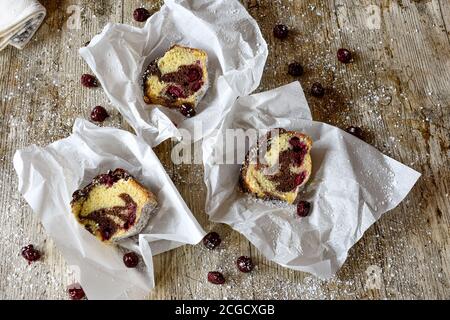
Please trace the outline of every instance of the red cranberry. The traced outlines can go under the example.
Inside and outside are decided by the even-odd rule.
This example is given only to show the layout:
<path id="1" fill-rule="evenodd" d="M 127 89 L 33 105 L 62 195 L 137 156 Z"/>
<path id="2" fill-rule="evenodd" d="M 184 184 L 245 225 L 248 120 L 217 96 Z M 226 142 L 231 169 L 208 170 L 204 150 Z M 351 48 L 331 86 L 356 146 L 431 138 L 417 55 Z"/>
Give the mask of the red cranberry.
<path id="1" fill-rule="evenodd" d="M 251 258 L 247 256 L 242 256 L 238 258 L 236 263 L 238 268 L 241 272 L 247 273 L 252 271 L 254 267 L 254 265 Z"/>
<path id="2" fill-rule="evenodd" d="M 134 10 L 133 15 L 134 20 L 138 22 L 144 22 L 151 16 L 149 11 L 147 9 L 143 8 L 138 8 Z"/>
<path id="3" fill-rule="evenodd" d="M 201 81 L 197 81 L 192 83 L 191 83 L 189 87 L 191 91 L 196 92 L 200 89 L 203 84 L 203 82 Z"/>
<path id="4" fill-rule="evenodd" d="M 295 152 L 303 152 L 305 149 L 305 145 L 298 137 L 294 136 L 289 140 L 289 144 L 292 145 L 294 153 Z"/>
<path id="5" fill-rule="evenodd" d="M 123 261 L 126 267 L 130 268 L 134 268 L 138 265 L 139 261 L 139 257 L 138 256 L 135 252 L 130 252 L 123 255 Z"/>
<path id="6" fill-rule="evenodd" d="M 108 186 L 106 187 L 111 187 L 116 181 L 114 177 L 112 175 L 108 174 L 102 174 L 97 177 L 96 176 L 96 180 L 98 181 L 98 183 Z"/>
<path id="7" fill-rule="evenodd" d="M 301 217 L 307 217 L 310 211 L 311 205 L 309 202 L 305 201 L 300 201 L 297 205 L 297 215 Z"/>
<path id="8" fill-rule="evenodd" d="M 209 232 L 203 239 L 203 243 L 205 247 L 211 250 L 215 249 L 216 247 L 220 245 L 221 241 L 221 239 L 218 233 L 214 232 Z"/>
<path id="9" fill-rule="evenodd" d="M 337 51 L 337 57 L 339 61 L 346 64 L 351 62 L 352 58 L 352 53 L 348 50 L 344 48 L 342 48 Z"/>
<path id="10" fill-rule="evenodd" d="M 302 75 L 304 71 L 303 68 L 300 63 L 295 62 L 288 64 L 288 74 L 292 76 L 300 76 Z"/>
<path id="11" fill-rule="evenodd" d="M 300 173 L 300 174 L 296 176 L 295 181 L 295 185 L 297 186 L 301 185 L 304 181 L 306 177 L 306 174 L 307 173 L 304 172 Z"/>
<path id="12" fill-rule="evenodd" d="M 90 88 L 94 87 L 98 87 L 98 82 L 96 78 L 92 75 L 88 74 L 83 74 L 81 77 L 81 84 L 86 87 Z"/>
<path id="13" fill-rule="evenodd" d="M 213 272 L 208 272 L 207 278 L 210 283 L 216 284 L 220 285 L 225 283 L 225 279 L 222 273 L 215 271 Z"/>
<path id="14" fill-rule="evenodd" d="M 351 126 L 347 128 L 346 131 L 347 132 L 353 135 L 362 140 L 364 139 L 364 134 L 363 130 L 359 127 Z"/>
<path id="15" fill-rule="evenodd" d="M 190 118 L 196 115 L 196 111 L 195 110 L 192 106 L 193 105 L 187 104 L 182 104 L 179 109 L 180 113 L 184 115 L 185 117 Z"/>
<path id="16" fill-rule="evenodd" d="M 292 145 L 294 147 L 298 146 L 302 146 L 302 142 L 301 142 L 299 137 L 295 136 L 291 138 L 290 137 L 289 144 Z"/>
<path id="17" fill-rule="evenodd" d="M 101 106 L 97 106 L 93 108 L 93 109 L 90 116 L 92 121 L 99 122 L 103 122 L 109 115 L 106 110 L 106 109 Z"/>
<path id="18" fill-rule="evenodd" d="M 273 29 L 273 33 L 274 37 L 278 38 L 279 39 L 283 39 L 287 38 L 289 31 L 288 27 L 285 25 L 281 24 L 277 24 Z"/>
<path id="19" fill-rule="evenodd" d="M 114 232 L 114 230 L 110 227 L 104 227 L 104 228 L 100 230 L 101 234 L 103 240 L 109 240 Z"/>
<path id="20" fill-rule="evenodd" d="M 323 97 L 325 93 L 325 89 L 324 88 L 319 82 L 315 82 L 314 84 L 313 82 L 311 89 L 311 93 L 314 97 L 318 97 L 319 98 Z"/>
<path id="21" fill-rule="evenodd" d="M 40 252 L 36 249 L 34 247 L 32 244 L 29 244 L 21 249 L 21 254 L 29 263 L 39 260 L 41 256 Z"/>
<path id="22" fill-rule="evenodd" d="M 184 94 L 182 89 L 176 86 L 175 86 L 172 85 L 167 88 L 166 92 L 171 98 L 175 99 L 180 97 L 184 97 Z"/>
<path id="23" fill-rule="evenodd" d="M 69 296 L 71 300 L 82 300 L 84 297 L 85 299 L 85 293 L 84 291 L 79 284 L 72 284 L 68 289 Z"/>
<path id="24" fill-rule="evenodd" d="M 187 78 L 189 82 L 193 82 L 201 79 L 202 75 L 199 69 L 194 67 L 189 69 L 187 74 Z"/>

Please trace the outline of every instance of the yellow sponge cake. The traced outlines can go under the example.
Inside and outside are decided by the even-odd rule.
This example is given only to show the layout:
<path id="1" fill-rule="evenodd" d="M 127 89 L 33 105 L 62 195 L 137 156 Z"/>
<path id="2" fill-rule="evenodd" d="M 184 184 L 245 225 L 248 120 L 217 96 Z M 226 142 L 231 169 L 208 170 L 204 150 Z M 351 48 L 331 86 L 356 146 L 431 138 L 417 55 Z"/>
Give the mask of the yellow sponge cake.
<path id="1" fill-rule="evenodd" d="M 117 169 L 95 177 L 92 182 L 82 189 L 75 191 L 72 197 L 71 206 L 72 211 L 78 222 L 99 239 L 106 242 L 112 242 L 138 234 L 147 224 L 150 217 L 158 204 L 154 195 L 134 179 L 129 173 L 122 169 Z"/>
<path id="2" fill-rule="evenodd" d="M 195 108 L 206 92 L 208 85 L 207 60 L 208 60 L 207 53 L 203 50 L 175 45 L 168 50 L 162 57 L 151 62 L 144 73 L 143 85 L 144 89 L 144 101 L 149 104 L 157 104 L 171 108 L 178 108 L 185 116 L 190 117 L 195 115 Z"/>
<path id="3" fill-rule="evenodd" d="M 291 204 L 295 202 L 299 191 L 307 182 L 310 178 L 312 167 L 310 152 L 312 145 L 312 141 L 310 137 L 301 133 L 293 131 L 287 131 L 283 129 L 275 129 L 268 133 L 264 138 L 260 140 L 256 146 L 249 150 L 244 163 L 241 169 L 240 184 L 244 192 L 250 193 L 259 198 L 281 200 Z"/>

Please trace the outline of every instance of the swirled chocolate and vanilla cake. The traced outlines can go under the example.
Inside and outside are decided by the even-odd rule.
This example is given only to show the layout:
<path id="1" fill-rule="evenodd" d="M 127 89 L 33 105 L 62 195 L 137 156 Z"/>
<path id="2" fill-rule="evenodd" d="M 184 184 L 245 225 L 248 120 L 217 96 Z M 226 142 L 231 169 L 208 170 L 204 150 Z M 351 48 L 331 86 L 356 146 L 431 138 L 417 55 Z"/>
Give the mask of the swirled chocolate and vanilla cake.
<path id="1" fill-rule="evenodd" d="M 304 134 L 293 131 L 287 131 L 283 129 L 276 129 L 271 131 L 264 137 L 247 153 L 245 161 L 241 169 L 240 184 L 243 191 L 252 194 L 257 198 L 268 199 L 281 200 L 291 204 L 294 203 L 301 188 L 306 184 L 310 177 L 312 168 L 312 163 L 310 152 L 312 145 L 312 141 L 310 137 Z M 279 134 L 272 134 L 277 131 Z"/>
<path id="2" fill-rule="evenodd" d="M 148 190 L 133 178 L 129 173 L 122 169 L 118 168 L 113 171 L 109 171 L 105 174 L 101 174 L 95 177 L 92 182 L 83 188 L 74 192 L 72 197 L 71 206 L 72 211 L 78 222 L 99 239 L 105 242 L 114 242 L 137 234 L 146 226 L 151 215 L 154 211 L 157 205 L 156 197 Z"/>
<path id="3" fill-rule="evenodd" d="M 143 85 L 144 89 L 144 101 L 149 104 L 157 104 L 171 108 L 178 108 L 182 114 L 188 117 L 195 115 L 195 108 L 206 92 L 208 87 L 207 58 L 207 53 L 203 50 L 175 45 L 168 50 L 162 57 L 151 62 L 144 73 Z"/>

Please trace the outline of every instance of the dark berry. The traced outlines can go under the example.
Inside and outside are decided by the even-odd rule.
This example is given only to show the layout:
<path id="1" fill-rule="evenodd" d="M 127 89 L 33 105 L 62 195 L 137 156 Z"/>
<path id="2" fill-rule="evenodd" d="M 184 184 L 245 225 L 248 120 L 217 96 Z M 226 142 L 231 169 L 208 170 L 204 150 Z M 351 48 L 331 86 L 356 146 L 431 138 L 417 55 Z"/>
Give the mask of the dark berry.
<path id="1" fill-rule="evenodd" d="M 352 126 L 351 126 L 347 128 L 346 131 L 347 132 L 362 140 L 364 139 L 364 133 L 362 129 L 358 127 Z"/>
<path id="2" fill-rule="evenodd" d="M 134 10 L 133 15 L 134 20 L 138 22 L 144 22 L 151 16 L 149 11 L 147 9 L 143 8 L 138 8 Z"/>
<path id="3" fill-rule="evenodd" d="M 83 74 L 81 77 L 81 84 L 86 87 L 90 88 L 94 87 L 98 87 L 98 82 L 96 78 L 92 75 L 88 74 Z"/>
<path id="4" fill-rule="evenodd" d="M 98 182 L 99 183 L 108 186 L 106 187 L 111 187 L 116 181 L 116 179 L 110 174 L 102 174 L 95 178 Z"/>
<path id="5" fill-rule="evenodd" d="M 40 259 L 41 255 L 39 251 L 35 249 L 33 245 L 31 244 L 21 248 L 21 255 L 30 263 L 34 261 L 36 261 Z"/>
<path id="6" fill-rule="evenodd" d="M 215 249 L 216 247 L 220 245 L 221 241 L 221 239 L 218 233 L 214 232 L 209 232 L 203 239 L 203 243 L 205 247 L 211 250 Z"/>
<path id="7" fill-rule="evenodd" d="M 85 293 L 84 291 L 79 284 L 74 284 L 70 286 L 69 286 L 68 290 L 69 296 L 71 300 L 82 300 L 84 297 L 85 299 Z"/>
<path id="8" fill-rule="evenodd" d="M 106 109 L 101 106 L 96 106 L 92 111 L 90 116 L 92 121 L 99 122 L 103 122 L 109 115 L 106 110 Z"/>
<path id="9" fill-rule="evenodd" d="M 196 111 L 195 110 L 192 106 L 193 105 L 187 104 L 182 104 L 179 109 L 180 113 L 184 115 L 185 117 L 190 118 L 196 115 Z"/>
<path id="10" fill-rule="evenodd" d="M 208 272 L 208 274 L 207 278 L 210 283 L 216 284 L 220 285 L 225 283 L 225 279 L 222 273 L 215 271 L 213 272 Z"/>
<path id="11" fill-rule="evenodd" d="M 241 272 L 247 273 L 252 271 L 254 267 L 254 265 L 251 258 L 247 256 L 242 256 L 238 258 L 236 263 L 238 268 Z"/>
<path id="12" fill-rule="evenodd" d="M 297 215 L 301 217 L 305 217 L 309 214 L 311 206 L 311 205 L 309 202 L 305 201 L 300 201 L 297 205 Z"/>
<path id="13" fill-rule="evenodd" d="M 202 84 L 203 86 L 203 81 L 195 81 L 197 82 L 193 82 L 189 85 L 189 89 L 194 92 L 196 92 L 201 89 Z"/>
<path id="14" fill-rule="evenodd" d="M 289 31 L 288 27 L 285 25 L 281 24 L 277 24 L 273 29 L 273 33 L 274 37 L 278 38 L 279 39 L 283 39 L 287 38 Z"/>
<path id="15" fill-rule="evenodd" d="M 184 94 L 182 89 L 176 86 L 172 85 L 166 89 L 166 91 L 167 95 L 172 98 L 175 99 L 179 98 L 180 97 L 184 97 Z"/>
<path id="16" fill-rule="evenodd" d="M 311 90 L 311 94 L 315 97 L 321 98 L 322 97 L 325 95 L 325 90 L 323 86 L 320 83 L 316 82 L 312 84 Z"/>
<path id="17" fill-rule="evenodd" d="M 337 57 L 340 62 L 345 63 L 350 63 L 352 59 L 352 53 L 348 50 L 344 48 L 342 48 L 337 51 Z"/>
<path id="18" fill-rule="evenodd" d="M 202 75 L 200 70 L 197 68 L 193 67 L 189 69 L 187 73 L 187 78 L 189 82 L 193 82 L 201 79 Z"/>
<path id="19" fill-rule="evenodd" d="M 295 185 L 297 186 L 301 185 L 304 181 L 306 177 L 306 172 L 304 172 L 300 173 L 300 174 L 296 176 L 295 181 Z"/>
<path id="20" fill-rule="evenodd" d="M 126 267 L 130 268 L 134 268 L 138 265 L 139 261 L 139 258 L 137 254 L 133 252 L 130 252 L 123 255 L 123 261 Z"/>
<path id="21" fill-rule="evenodd" d="M 302 75 L 304 71 L 303 68 L 300 63 L 295 62 L 288 64 L 288 74 L 292 76 L 296 76 L 297 77 Z"/>
<path id="22" fill-rule="evenodd" d="M 305 147 L 304 143 L 301 141 L 299 137 L 295 136 L 291 138 L 290 137 L 289 144 L 295 148 L 296 147 L 302 149 Z"/>

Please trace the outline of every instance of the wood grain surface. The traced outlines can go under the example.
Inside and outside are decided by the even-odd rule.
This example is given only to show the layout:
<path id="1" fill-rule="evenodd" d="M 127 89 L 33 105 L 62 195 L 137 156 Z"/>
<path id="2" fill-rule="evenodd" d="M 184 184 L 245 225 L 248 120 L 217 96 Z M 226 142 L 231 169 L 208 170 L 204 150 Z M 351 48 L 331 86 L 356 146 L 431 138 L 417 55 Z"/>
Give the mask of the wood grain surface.
<path id="1" fill-rule="evenodd" d="M 305 273 L 289 270 L 267 260 L 242 236 L 228 227 L 209 223 L 204 211 L 205 189 L 202 178 L 203 168 L 199 165 L 174 165 L 170 160 L 171 141 L 167 141 L 154 149 L 187 203 L 205 230 L 217 230 L 224 240 L 220 250 L 209 252 L 202 245 L 182 247 L 155 257 L 156 287 L 149 295 L 150 299 L 203 298 L 232 299 L 244 298 L 307 299 L 450 299 L 450 245 L 449 241 L 450 193 L 450 2 L 446 0 L 243 0 L 243 4 L 258 22 L 269 47 L 269 55 L 259 92 L 296 80 L 287 74 L 287 64 L 295 60 L 304 66 L 305 74 L 299 77 L 315 119 L 343 128 L 352 125 L 361 126 L 368 134 L 368 141 L 384 153 L 422 173 L 421 178 L 408 196 L 398 207 L 382 217 L 350 251 L 346 262 L 334 280 L 322 281 Z M 77 51 L 109 22 L 120 22 L 138 26 L 143 25 L 131 19 L 133 10 L 142 5 L 154 11 L 161 5 L 161 1 L 109 0 L 94 1 L 76 0 L 41 1 L 48 10 L 47 18 L 30 43 L 21 51 L 9 47 L 0 54 L 0 299 L 67 299 L 66 286 L 73 281 L 74 276 L 35 215 L 17 191 L 17 180 L 12 164 L 14 151 L 31 144 L 45 145 L 70 134 L 75 117 L 88 117 L 93 105 L 104 105 L 113 115 L 104 125 L 130 129 L 121 117 L 112 107 L 101 89 L 90 90 L 79 86 L 80 74 L 90 71 Z M 30 265 L 19 255 L 20 247 L 33 242 L 44 254 L 42 261 Z M 232 261 L 244 254 L 251 255 L 258 265 L 256 271 L 249 275 L 239 274 Z M 207 271 L 223 269 L 230 280 L 228 284 L 220 287 L 208 284 L 205 278 Z M 345 46 L 356 53 L 355 61 L 347 66 L 336 61 L 336 50 Z M 292 29 L 289 39 L 281 41 L 273 37 L 272 28 L 277 23 L 284 23 Z M 310 85 L 317 80 L 326 86 L 327 94 L 322 100 L 309 95 Z M 72 4 L 81 10 L 80 28 L 73 28 Z"/>

